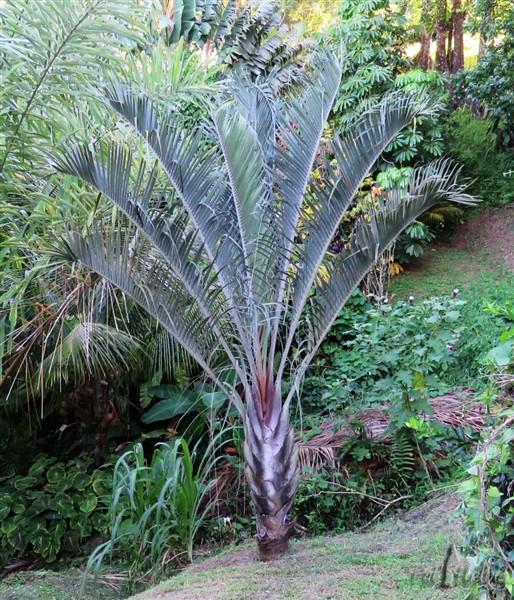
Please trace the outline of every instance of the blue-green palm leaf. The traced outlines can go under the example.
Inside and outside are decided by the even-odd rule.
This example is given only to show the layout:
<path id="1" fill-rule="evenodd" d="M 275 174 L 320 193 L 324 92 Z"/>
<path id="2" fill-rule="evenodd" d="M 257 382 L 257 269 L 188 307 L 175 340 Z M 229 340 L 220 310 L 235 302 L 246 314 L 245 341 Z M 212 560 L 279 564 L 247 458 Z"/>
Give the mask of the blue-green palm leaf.
<path id="1" fill-rule="evenodd" d="M 337 92 L 341 69 L 331 57 L 322 55 L 313 60 L 298 91 L 286 101 L 275 99 L 270 88 L 253 84 L 244 77 L 231 82 L 232 90 L 222 94 L 212 108 L 212 124 L 188 133 L 175 113 L 162 114 L 149 98 L 133 92 L 126 86 L 115 85 L 108 91 L 108 102 L 136 131 L 149 150 L 145 155 L 119 144 L 93 154 L 88 147 L 70 149 L 60 160 L 60 168 L 85 180 L 111 199 L 127 217 L 130 225 L 111 233 L 99 229 L 85 237 L 75 232 L 67 242 L 72 255 L 108 279 L 151 313 L 191 354 L 197 362 L 215 378 L 213 357 L 221 348 L 238 373 L 245 391 L 238 404 L 254 405 L 264 421 L 272 424 L 283 418 L 279 388 L 305 305 L 314 285 L 316 289 L 312 304 L 313 340 L 299 367 L 301 374 L 349 294 L 393 238 L 423 210 L 444 198 L 459 202 L 472 202 L 455 182 L 456 169 L 447 162 L 436 162 L 426 170 L 416 170 L 408 197 L 396 198 L 391 193 L 388 203 L 357 224 L 353 239 L 342 254 L 332 258 L 328 252 L 332 239 L 362 180 L 394 136 L 416 116 L 432 110 L 414 98 L 394 95 L 387 98 L 355 124 L 351 134 L 332 143 L 335 162 L 326 160 L 320 167 L 325 176 L 321 184 L 312 174 L 326 121 Z M 174 191 L 165 197 L 157 184 L 166 177 Z M 276 350 L 283 352 L 278 372 L 274 373 Z"/>

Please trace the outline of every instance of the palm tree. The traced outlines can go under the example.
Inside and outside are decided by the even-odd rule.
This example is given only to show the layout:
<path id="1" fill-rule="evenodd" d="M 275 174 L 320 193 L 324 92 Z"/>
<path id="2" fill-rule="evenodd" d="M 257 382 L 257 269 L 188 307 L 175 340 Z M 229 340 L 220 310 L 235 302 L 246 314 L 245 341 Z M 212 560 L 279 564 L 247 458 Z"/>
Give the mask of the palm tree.
<path id="1" fill-rule="evenodd" d="M 184 347 L 237 408 L 244 422 L 246 471 L 257 518 L 257 544 L 262 560 L 271 560 L 284 553 L 295 524 L 290 515 L 299 475 L 294 436 L 289 420 L 289 408 L 308 365 L 352 291 L 402 229 L 431 206 L 444 200 L 466 203 L 475 202 L 456 181 L 458 170 L 444 159 L 414 172 L 408 192 L 378 197 L 336 255 L 329 251 L 332 239 L 359 186 L 387 144 L 414 116 L 431 111 L 411 98 L 390 96 L 360 119 L 346 138 L 333 140 L 332 157 L 319 166 L 318 149 L 340 81 L 340 65 L 328 55 L 314 57 L 301 87 L 285 101 L 275 99 L 268 88 L 243 79 L 232 81 L 231 89 L 216 99 L 210 124 L 199 126 L 195 132 L 185 132 L 176 112 L 167 111 L 128 86 L 115 83 L 106 94 L 111 107 L 138 133 L 142 144 L 135 149 L 123 142 L 93 151 L 90 146 L 68 148 L 58 163 L 58 169 L 83 179 L 112 201 L 126 217 L 123 225 L 115 229 L 99 223 L 88 232 L 72 230 L 66 238 L 66 255 L 99 273 L 152 315 Z M 220 373 L 229 365 L 237 375 L 238 384 L 229 387 Z M 290 385 L 283 394 L 285 377 Z M 163 177 L 171 186 L 163 188 Z"/>

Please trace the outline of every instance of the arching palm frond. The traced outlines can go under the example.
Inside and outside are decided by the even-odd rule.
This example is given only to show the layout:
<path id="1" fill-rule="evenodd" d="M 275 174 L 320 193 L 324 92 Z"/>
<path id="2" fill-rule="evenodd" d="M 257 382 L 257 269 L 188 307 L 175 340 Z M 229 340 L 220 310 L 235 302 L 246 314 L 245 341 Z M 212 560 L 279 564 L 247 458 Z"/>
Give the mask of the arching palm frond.
<path id="1" fill-rule="evenodd" d="M 431 111 L 426 105 L 417 101 L 414 97 L 392 95 L 383 99 L 380 104 L 363 116 L 355 125 L 350 134 L 343 139 L 335 139 L 334 150 L 337 163 L 335 169 L 326 158 L 324 168 L 327 176 L 320 185 L 316 179 L 312 183 L 314 199 L 305 206 L 305 242 L 300 250 L 299 267 L 294 285 L 293 312 L 296 325 L 330 244 L 362 181 L 369 172 L 380 155 L 390 142 L 414 117 Z"/>
<path id="2" fill-rule="evenodd" d="M 115 328 L 102 323 L 77 320 L 69 331 L 55 347 L 42 363 L 40 373 L 41 380 L 39 385 L 41 389 L 52 388 L 69 382 L 76 383 L 82 383 L 90 380 L 99 381 L 115 373 L 137 369 L 141 364 L 141 355 L 144 351 L 139 341 L 135 338 Z"/>
<path id="3" fill-rule="evenodd" d="M 466 187 L 458 182 L 459 168 L 449 159 L 440 159 L 424 167 L 414 169 L 408 192 L 391 191 L 370 208 L 365 218 L 359 219 L 343 251 L 335 256 L 326 256 L 321 264 L 323 271 L 323 277 L 319 277 L 315 295 L 310 300 L 310 333 L 309 346 L 301 364 L 296 373 L 296 379 L 299 381 L 350 295 L 388 247 L 406 226 L 443 199 L 462 204 L 475 204 L 476 200 L 465 192 Z"/>
<path id="4" fill-rule="evenodd" d="M 311 339 L 291 371 L 298 381 L 352 290 L 398 233 L 428 207 L 445 199 L 465 203 L 474 202 L 456 181 L 458 170 L 446 160 L 415 171 L 407 195 L 393 192 L 380 199 L 358 223 L 341 254 L 333 256 L 328 252 L 334 234 L 362 181 L 389 142 L 415 115 L 426 114 L 430 108 L 412 98 L 391 96 L 363 118 L 345 138 L 333 142 L 336 166 L 326 161 L 321 169 L 325 176 L 322 182 L 312 175 L 319 145 L 339 83 L 341 68 L 329 55 L 322 55 L 313 60 L 298 91 L 286 101 L 276 100 L 269 85 L 257 86 L 247 79 L 235 79 L 214 105 L 211 124 L 188 133 L 174 114 L 162 115 L 149 98 L 117 85 L 108 94 L 110 104 L 138 133 L 147 149 L 145 160 L 121 145 L 94 154 L 87 148 L 70 148 L 59 161 L 59 167 L 96 187 L 119 207 L 129 221 L 113 231 L 101 222 L 87 234 L 72 231 L 67 240 L 68 256 L 95 270 L 149 312 L 184 347 L 212 380 L 228 394 L 244 419 L 246 472 L 257 513 L 257 538 L 262 559 L 270 559 L 284 552 L 294 524 L 288 517 L 298 482 L 298 462 L 293 433 L 289 425 L 289 405 L 295 388 L 283 399 L 282 381 L 300 325 L 302 312 L 309 297 L 312 326 Z M 219 352 L 224 353 L 223 369 L 229 364 L 237 373 L 242 384 L 229 391 L 217 378 Z M 153 191 L 155 161 L 174 189 L 172 201 Z"/>

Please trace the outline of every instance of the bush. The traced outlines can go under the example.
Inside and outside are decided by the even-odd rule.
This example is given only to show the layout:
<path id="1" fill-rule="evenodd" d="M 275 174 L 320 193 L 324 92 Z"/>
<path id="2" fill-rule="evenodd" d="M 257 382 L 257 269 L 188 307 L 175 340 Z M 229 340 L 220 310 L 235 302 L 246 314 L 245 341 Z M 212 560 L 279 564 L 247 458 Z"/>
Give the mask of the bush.
<path id="1" fill-rule="evenodd" d="M 336 45 L 344 44 L 345 49 L 342 81 L 334 106 L 331 120 L 336 130 L 346 133 L 353 122 L 374 106 L 385 93 L 397 91 L 415 95 L 421 100 L 430 100 L 441 105 L 443 99 L 447 94 L 447 82 L 444 76 L 436 71 L 427 72 L 413 68 L 413 62 L 405 52 L 409 34 L 405 12 L 386 0 L 342 0 L 339 6 L 338 20 L 321 36 L 321 42 Z M 389 144 L 379 168 L 388 168 L 391 163 L 398 165 L 411 165 L 442 156 L 444 152 L 440 115 L 435 111 L 432 116 L 417 117 Z"/>
<path id="2" fill-rule="evenodd" d="M 465 303 L 457 298 L 432 298 L 422 301 L 412 299 L 407 302 L 373 305 L 359 293 L 337 319 L 305 381 L 302 402 L 306 410 L 318 413 L 323 410 L 336 414 L 371 407 L 382 407 L 386 401 L 391 403 L 390 411 L 403 423 L 421 411 L 431 411 L 425 397 L 447 391 L 448 385 L 443 378 L 457 362 L 460 335 L 463 329 L 461 311 Z M 409 411 L 404 407 L 409 397 Z"/>
<path id="3" fill-rule="evenodd" d="M 106 534 L 108 524 L 106 507 L 101 500 L 109 489 L 108 472 L 104 469 L 91 471 L 93 459 L 82 456 L 64 463 L 58 462 L 56 458 L 40 455 L 35 460 L 27 475 L 7 478 L 0 485 L 0 568 L 8 564 L 11 559 L 34 554 L 38 555 L 47 563 L 52 563 L 64 552 L 78 553 L 83 547 L 84 541 L 94 535 Z"/>
<path id="4" fill-rule="evenodd" d="M 407 227 L 398 238 L 395 245 L 394 256 L 395 260 L 402 265 L 406 265 L 410 263 L 412 259 L 419 258 L 424 252 L 427 247 L 435 238 L 435 234 L 429 226 L 419 221 L 415 221 Z"/>
<path id="5" fill-rule="evenodd" d="M 338 17 L 335 22 L 321 37 L 321 44 L 345 45 L 342 80 L 333 111 L 333 121 L 337 129 L 345 131 L 355 119 L 374 106 L 379 98 L 391 88 L 391 81 L 401 72 L 409 68 L 412 63 L 404 52 L 407 36 L 405 16 L 391 8 L 390 2 L 386 0 L 342 0 L 339 5 Z"/>
<path id="6" fill-rule="evenodd" d="M 463 166 L 463 176 L 470 179 L 470 193 L 484 199 L 484 204 L 495 205 L 505 205 L 514 201 L 514 152 L 507 150 L 501 150 L 492 120 L 479 118 L 473 115 L 470 108 L 464 108 L 454 112 L 447 122 L 446 135 L 449 152 Z"/>
<path id="7" fill-rule="evenodd" d="M 514 410 L 508 409 L 498 416 L 492 427 L 483 434 L 483 440 L 468 470 L 469 477 L 460 487 L 463 497 L 461 511 L 467 526 L 467 533 L 464 543 L 464 551 L 468 558 L 473 579 L 472 591 L 482 598 L 512 598 L 514 594 L 514 506 L 512 502 L 514 486 Z M 489 367 L 491 377 L 496 384 L 496 396 L 500 394 L 498 383 L 506 389 L 514 383 L 514 304 L 508 300 L 503 306 L 488 304 L 485 309 L 510 326 L 500 337 L 499 343 L 488 352 L 484 361 Z"/>
<path id="8" fill-rule="evenodd" d="M 467 531 L 463 549 L 468 558 L 471 576 L 473 576 L 472 591 L 481 598 L 511 598 L 514 593 L 514 508 L 513 504 L 514 472 L 514 411 L 508 411 L 503 417 L 503 421 L 497 424 L 487 435 L 468 471 L 471 477 L 460 486 L 463 497 L 461 512 L 465 519 Z"/>
<path id="9" fill-rule="evenodd" d="M 294 507 L 295 515 L 300 526 L 306 529 L 311 535 L 322 535 L 329 532 L 337 533 L 357 527 L 363 524 L 363 518 L 368 512 L 362 510 L 363 496 L 359 495 L 367 488 L 364 476 L 353 478 L 349 483 L 339 471 L 332 472 L 320 471 L 320 472 L 304 474 L 300 481 Z"/>

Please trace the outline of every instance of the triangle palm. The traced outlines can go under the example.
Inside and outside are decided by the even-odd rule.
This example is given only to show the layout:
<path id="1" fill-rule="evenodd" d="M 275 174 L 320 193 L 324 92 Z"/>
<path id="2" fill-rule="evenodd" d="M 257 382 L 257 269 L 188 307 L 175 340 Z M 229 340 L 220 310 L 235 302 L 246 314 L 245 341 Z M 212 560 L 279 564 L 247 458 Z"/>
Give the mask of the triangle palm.
<path id="1" fill-rule="evenodd" d="M 284 553 L 294 525 L 289 516 L 298 481 L 298 467 L 293 432 L 289 423 L 289 405 L 308 364 L 353 290 L 388 245 L 418 215 L 442 200 L 473 203 L 456 182 L 457 170 L 450 162 L 442 160 L 415 171 L 408 192 L 403 195 L 391 193 L 371 208 L 367 218 L 358 221 L 344 249 L 334 257 L 329 251 L 331 242 L 362 181 L 388 143 L 415 116 L 431 110 L 410 98 L 390 96 L 355 124 L 350 135 L 333 141 L 337 168 L 328 159 L 322 167 L 325 177 L 321 184 L 313 174 L 318 149 L 340 81 L 340 66 L 328 56 L 319 56 L 311 62 L 308 80 L 286 101 L 276 100 L 268 89 L 240 80 L 217 101 L 211 124 L 192 133 L 184 131 L 173 113 L 162 115 L 150 98 L 133 93 L 128 86 L 116 85 L 108 94 L 109 103 L 148 146 L 144 154 L 124 144 L 114 144 L 95 156 L 89 147 L 71 148 L 60 161 L 59 168 L 91 184 L 113 201 L 126 217 L 126 226 L 115 229 L 98 227 L 86 235 L 73 230 L 66 241 L 69 255 L 113 282 L 161 323 L 229 396 L 244 420 L 246 473 L 257 515 L 257 540 L 261 558 L 268 560 Z M 219 377 L 219 353 L 237 373 L 239 385 L 229 390 Z M 298 349 L 296 343 L 307 301 L 310 323 L 308 339 Z M 285 371 L 293 381 L 288 394 L 282 394 Z M 162 194 L 162 178 L 172 185 L 173 194 Z"/>

